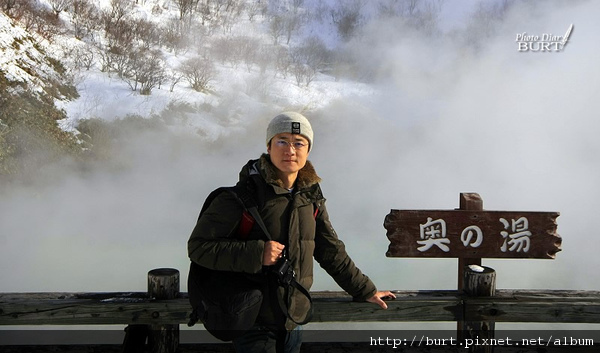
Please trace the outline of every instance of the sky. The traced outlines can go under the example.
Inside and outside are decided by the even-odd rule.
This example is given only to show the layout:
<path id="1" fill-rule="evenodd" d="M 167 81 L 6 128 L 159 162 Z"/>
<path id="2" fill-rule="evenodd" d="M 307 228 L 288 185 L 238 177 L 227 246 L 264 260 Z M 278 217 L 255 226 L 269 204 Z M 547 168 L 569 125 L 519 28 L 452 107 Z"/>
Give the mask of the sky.
<path id="1" fill-rule="evenodd" d="M 559 211 L 558 230 L 564 242 L 555 260 L 482 260 L 497 271 L 497 288 L 600 290 L 600 274 L 592 270 L 600 266 L 594 220 L 600 207 L 600 142 L 597 138 L 600 83 L 599 49 L 597 45 L 599 3 L 592 1 L 517 2 L 489 35 L 486 28 L 490 21 L 469 26 L 468 17 L 477 2 L 446 1 L 443 14 L 446 35 L 433 39 L 393 21 L 367 24 L 363 35 L 347 44 L 347 53 L 363 64 L 359 67 L 372 79 L 367 83 L 321 76 L 307 88 L 300 88 L 281 78 L 258 77 L 241 70 L 223 69 L 220 80 L 228 83 L 217 98 L 207 95 L 195 95 L 181 84 L 174 92 L 157 91 L 149 97 L 138 97 L 119 81 L 96 72 L 81 76 L 79 100 L 63 105 L 70 117 L 64 124 L 74 127 L 78 119 L 91 115 L 107 119 L 133 112 L 141 114 L 160 112 L 169 102 L 186 100 L 215 105 L 210 116 L 200 114 L 176 118 L 168 133 L 153 131 L 133 134 L 108 166 L 98 166 L 82 176 L 68 162 L 42 171 L 43 180 L 2 190 L 0 201 L 0 291 L 146 291 L 146 273 L 153 268 L 170 267 L 181 270 L 183 292 L 188 265 L 186 243 L 206 195 L 218 186 L 235 184 L 240 167 L 266 151 L 264 138 L 267 122 L 282 109 L 302 110 L 311 122 L 316 135 L 310 158 L 320 176 L 332 223 L 354 261 L 382 289 L 456 289 L 457 260 L 385 258 L 388 242 L 382 222 L 391 209 L 457 209 L 460 192 L 479 192 L 486 210 Z M 559 52 L 519 52 L 516 37 L 519 33 L 563 35 L 572 23 L 574 28 L 567 45 Z M 316 269 L 314 290 L 340 290 L 324 271 Z M 269 99 L 258 99 L 259 87 L 269 93 Z"/>

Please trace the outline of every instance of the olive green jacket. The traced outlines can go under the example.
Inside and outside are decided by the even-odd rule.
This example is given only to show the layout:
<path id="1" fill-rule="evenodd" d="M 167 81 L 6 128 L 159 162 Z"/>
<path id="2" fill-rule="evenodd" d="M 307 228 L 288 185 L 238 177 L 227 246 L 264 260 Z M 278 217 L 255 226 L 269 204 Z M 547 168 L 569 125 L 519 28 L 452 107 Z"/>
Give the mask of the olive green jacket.
<path id="1" fill-rule="evenodd" d="M 296 280 L 308 291 L 313 283 L 313 257 L 342 288 L 357 300 L 365 300 L 375 294 L 377 290 L 372 281 L 357 268 L 347 253 L 343 242 L 339 239 L 330 222 L 325 203 L 319 184 L 320 180 L 310 162 L 300 171 L 293 192 L 284 189 L 268 154 L 263 154 L 259 160 L 251 160 L 241 170 L 239 184 L 246 184 L 249 177 L 252 181 L 252 194 L 257 204 L 262 218 L 273 239 L 285 245 L 296 275 Z M 237 230 L 242 216 L 243 208 L 231 193 L 223 192 L 213 201 L 198 221 L 188 242 L 188 253 L 191 260 L 203 266 L 218 270 L 244 272 L 260 278 L 267 271 L 262 264 L 262 257 L 266 238 L 259 226 L 255 224 L 245 240 L 238 239 Z M 269 290 L 264 290 L 265 299 L 258 319 L 259 323 L 277 328 L 284 325 L 288 330 L 294 328 L 295 324 L 282 313 L 275 296 L 283 297 L 283 290 L 271 282 Z M 305 296 L 296 290 L 291 297 L 289 312 L 295 320 L 299 322 L 304 319 L 308 311 L 309 303 Z"/>

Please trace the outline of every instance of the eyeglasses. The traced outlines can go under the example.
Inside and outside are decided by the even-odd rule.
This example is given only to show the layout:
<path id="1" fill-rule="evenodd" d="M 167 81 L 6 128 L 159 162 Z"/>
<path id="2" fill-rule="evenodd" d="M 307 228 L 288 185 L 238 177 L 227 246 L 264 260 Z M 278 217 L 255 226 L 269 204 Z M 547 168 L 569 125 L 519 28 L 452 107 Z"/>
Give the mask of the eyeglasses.
<path id="1" fill-rule="evenodd" d="M 308 144 L 302 141 L 292 141 L 292 142 L 285 140 L 280 139 L 274 141 L 276 147 L 279 148 L 284 148 L 291 147 L 295 150 L 299 150 L 304 148 L 308 146 Z"/>

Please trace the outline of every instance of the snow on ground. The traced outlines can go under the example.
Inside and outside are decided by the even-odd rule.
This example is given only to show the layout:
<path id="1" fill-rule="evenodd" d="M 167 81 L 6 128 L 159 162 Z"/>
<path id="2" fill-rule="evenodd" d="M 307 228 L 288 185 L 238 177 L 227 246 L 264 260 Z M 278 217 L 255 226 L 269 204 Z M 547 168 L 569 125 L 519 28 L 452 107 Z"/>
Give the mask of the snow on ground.
<path id="1" fill-rule="evenodd" d="M 188 104 L 195 108 L 204 105 L 216 107 L 227 103 L 228 115 L 225 120 L 228 124 L 210 114 L 186 114 L 185 119 L 180 119 L 173 129 L 194 131 L 201 130 L 212 140 L 222 134 L 227 134 L 232 125 L 232 121 L 242 122 L 247 104 L 256 104 L 260 101 L 271 106 L 272 111 L 289 109 L 304 110 L 317 110 L 330 104 L 334 101 L 355 96 L 368 96 L 375 93 L 374 88 L 366 84 L 344 80 L 337 81 L 331 76 L 320 74 L 308 86 L 296 84 L 293 75 L 289 74 L 284 77 L 269 70 L 262 75 L 256 66 L 248 70 L 244 64 L 234 67 L 216 62 L 219 74 L 211 84 L 212 92 L 208 93 L 195 92 L 183 79 L 170 90 L 171 82 L 166 82 L 159 88 L 153 89 L 151 95 L 140 95 L 138 91 L 133 91 L 113 73 L 100 72 L 98 65 L 87 71 L 77 72 L 77 87 L 80 97 L 73 101 L 56 102 L 58 106 L 66 111 L 67 118 L 59 122 L 60 127 L 68 131 L 75 131 L 78 121 L 82 119 L 98 118 L 110 121 L 132 115 L 147 117 L 160 114 L 171 104 Z M 154 1 L 145 1 L 136 7 L 135 15 L 159 23 L 178 16 L 178 10 L 173 4 L 166 6 L 161 2 L 163 11 L 159 13 L 152 13 L 152 8 L 158 3 Z M 232 28 L 231 35 L 239 34 L 263 41 L 271 40 L 265 32 L 265 24 L 258 21 L 250 22 L 242 15 L 242 20 Z M 164 50 L 165 60 L 172 70 L 187 57 L 193 56 L 193 49 L 183 54 L 175 54 Z M 65 52 L 82 43 L 70 38 L 64 38 L 59 42 Z M 102 0 L 101 4 L 105 7 L 109 6 L 108 0 Z"/>
<path id="2" fill-rule="evenodd" d="M 43 90 L 43 82 L 36 76 L 31 73 L 35 72 L 53 77 L 53 70 L 45 58 L 44 52 L 47 51 L 47 43 L 39 38 L 36 40 L 32 39 L 31 35 L 21 27 L 14 25 L 13 21 L 1 11 L 0 14 L 0 47 L 4 48 L 0 57 L 0 69 L 9 81 L 26 83 L 33 92 L 41 93 Z"/>
<path id="3" fill-rule="evenodd" d="M 176 102 L 186 102 L 193 105 L 210 104 L 218 104 L 218 96 L 197 92 L 193 90 L 184 82 L 175 86 L 173 92 L 169 92 L 168 87 L 153 90 L 151 95 L 145 96 L 131 90 L 126 83 L 117 78 L 98 71 L 93 71 L 85 74 L 83 81 L 76 86 L 81 97 L 74 101 L 61 103 L 69 119 L 75 122 L 81 119 L 92 118 L 101 118 L 109 121 L 117 118 L 121 118 L 131 114 L 143 116 L 148 116 L 159 113 L 166 108 L 169 103 Z M 221 69 L 216 91 L 219 96 L 240 93 L 253 94 L 252 89 L 259 82 L 252 82 L 262 80 L 267 82 L 266 92 L 280 107 L 298 107 L 316 109 L 329 105 L 333 101 L 344 97 L 359 96 L 367 96 L 375 93 L 374 89 L 367 84 L 345 81 L 337 81 L 330 76 L 319 75 L 317 80 L 311 83 L 308 87 L 296 85 L 290 78 L 272 78 L 273 74 L 261 78 L 258 73 L 247 75 L 232 69 Z"/>

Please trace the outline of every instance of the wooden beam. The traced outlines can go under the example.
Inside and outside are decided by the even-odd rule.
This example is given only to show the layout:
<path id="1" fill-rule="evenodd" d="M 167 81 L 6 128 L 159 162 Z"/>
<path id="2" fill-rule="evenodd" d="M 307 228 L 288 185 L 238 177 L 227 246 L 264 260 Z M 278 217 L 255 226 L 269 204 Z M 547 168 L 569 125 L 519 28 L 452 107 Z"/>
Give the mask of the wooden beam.
<path id="1" fill-rule="evenodd" d="M 457 291 L 394 291 L 397 299 L 387 302 L 389 309 L 383 310 L 371 303 L 359 302 L 353 302 L 349 296 L 343 292 L 317 293 L 313 294 L 314 311 L 313 322 L 400 322 L 423 321 L 456 321 L 462 313 L 461 301 Z"/>
<path id="2" fill-rule="evenodd" d="M 600 323 L 600 291 L 525 291 L 497 290 L 495 296 L 486 298 L 469 298 L 456 291 L 394 291 L 398 299 L 388 302 L 389 310 L 381 310 L 372 303 L 354 302 L 344 292 L 313 292 L 315 316 L 313 322 L 382 322 L 447 321 L 468 320 L 472 321 L 527 322 Z M 124 324 L 186 324 L 191 310 L 186 293 L 182 293 L 174 300 L 152 300 L 144 293 L 0 293 L 0 325 L 69 325 Z"/>
<path id="3" fill-rule="evenodd" d="M 498 322 L 521 322 L 600 323 L 600 292 L 594 291 L 497 291 L 497 295 L 489 298 L 464 298 L 465 308 L 465 316 L 472 320 L 490 320 Z"/>

